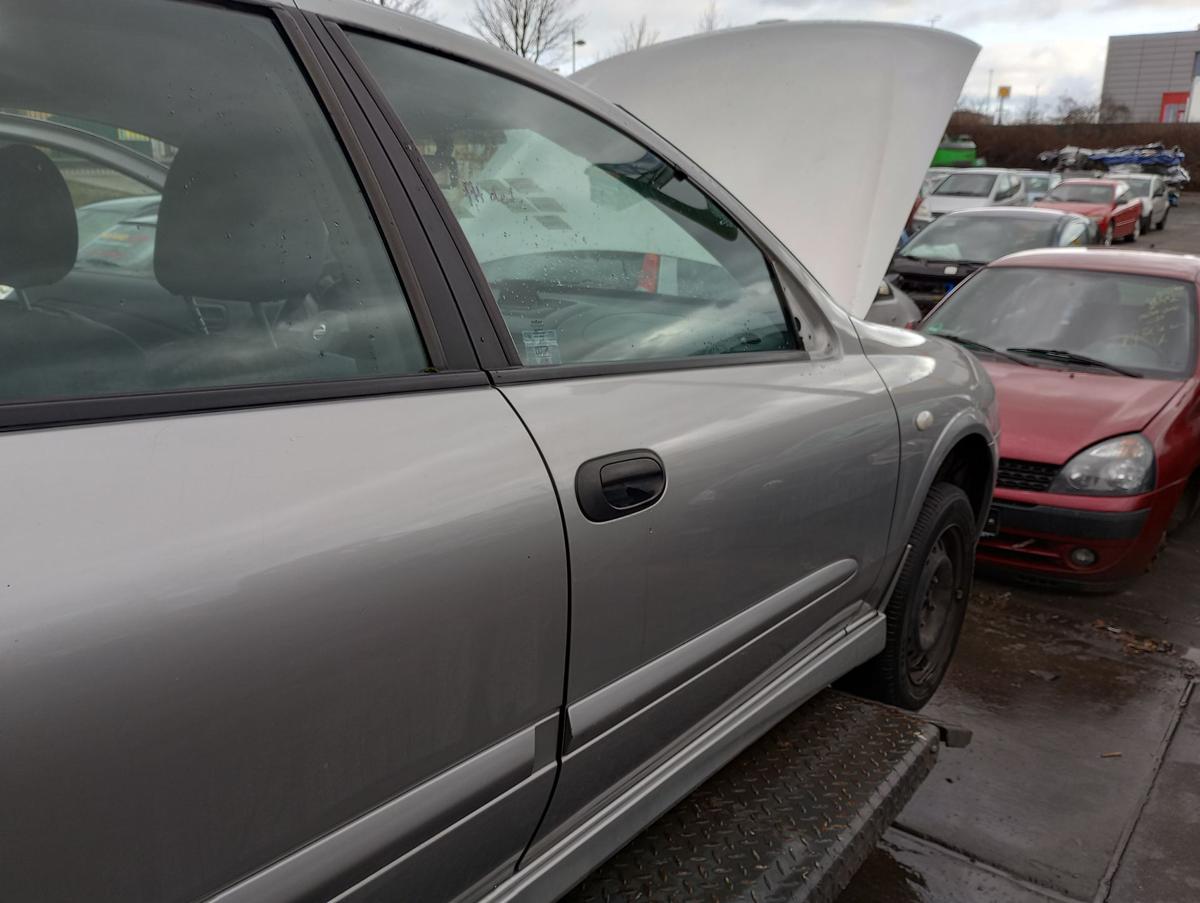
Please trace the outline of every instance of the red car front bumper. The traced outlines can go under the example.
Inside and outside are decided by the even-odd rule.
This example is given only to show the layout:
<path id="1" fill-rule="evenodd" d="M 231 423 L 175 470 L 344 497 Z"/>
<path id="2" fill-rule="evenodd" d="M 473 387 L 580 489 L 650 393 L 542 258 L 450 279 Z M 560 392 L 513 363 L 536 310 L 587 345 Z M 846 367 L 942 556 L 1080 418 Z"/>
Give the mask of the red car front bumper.
<path id="1" fill-rule="evenodd" d="M 1128 497 L 1094 497 L 1045 493 L 997 488 L 991 516 L 977 552 L 980 565 L 1054 582 L 1101 588 L 1116 587 L 1143 573 L 1155 556 L 1180 491 L 1178 487 L 1166 487 L 1151 493 Z"/>

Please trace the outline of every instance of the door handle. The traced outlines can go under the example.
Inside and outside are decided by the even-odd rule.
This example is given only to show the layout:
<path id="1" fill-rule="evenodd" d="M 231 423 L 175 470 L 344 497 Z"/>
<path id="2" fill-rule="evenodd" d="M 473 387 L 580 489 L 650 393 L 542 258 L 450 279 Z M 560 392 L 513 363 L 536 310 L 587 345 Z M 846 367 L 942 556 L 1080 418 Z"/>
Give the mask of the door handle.
<path id="1" fill-rule="evenodd" d="M 578 503 L 585 517 L 594 522 L 608 521 L 648 508 L 662 497 L 666 486 L 665 469 L 659 456 L 650 450 L 642 449 L 620 452 L 588 460 L 578 468 L 575 484 Z"/>

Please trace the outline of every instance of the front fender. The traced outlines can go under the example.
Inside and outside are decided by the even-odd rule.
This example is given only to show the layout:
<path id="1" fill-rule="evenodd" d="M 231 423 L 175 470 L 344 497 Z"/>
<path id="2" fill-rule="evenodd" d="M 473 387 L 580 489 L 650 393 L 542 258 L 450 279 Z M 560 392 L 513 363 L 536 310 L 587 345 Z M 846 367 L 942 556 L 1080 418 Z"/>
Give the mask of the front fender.
<path id="1" fill-rule="evenodd" d="M 885 566 L 898 567 L 923 503 L 941 467 L 956 447 L 968 437 L 977 436 L 988 450 L 993 481 L 998 461 L 997 435 L 999 424 L 995 389 L 984 369 L 970 353 L 951 343 L 905 330 L 855 321 L 863 347 L 890 392 L 897 414 L 900 456 L 896 501 L 889 533 L 888 553 Z M 977 514 L 982 528 L 991 494 L 990 484 Z"/>

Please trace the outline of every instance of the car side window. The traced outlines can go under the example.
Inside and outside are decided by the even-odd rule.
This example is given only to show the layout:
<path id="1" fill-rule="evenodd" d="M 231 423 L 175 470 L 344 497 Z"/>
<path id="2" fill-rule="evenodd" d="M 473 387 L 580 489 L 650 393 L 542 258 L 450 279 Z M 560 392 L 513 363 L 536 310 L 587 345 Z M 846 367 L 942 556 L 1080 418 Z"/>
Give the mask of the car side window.
<path id="1" fill-rule="evenodd" d="M 190 3 L 159 4 L 138 0 L 47 0 L 31 5 L 7 3 L 0 45 L 0 83 L 8 87 L 0 117 L 0 402 L 391 376 L 423 371 L 429 363 L 403 291 L 357 182 L 321 108 L 272 20 L 264 15 Z M 46 54 L 52 46 L 71 47 L 69 55 Z"/>
<path id="2" fill-rule="evenodd" d="M 479 261 L 523 363 L 539 365 L 682 358 L 738 352 L 776 351 L 798 348 L 770 270 L 761 251 L 724 210 L 663 159 L 602 121 L 546 94 L 487 71 L 377 37 L 353 34 L 351 39 L 421 151 Z"/>

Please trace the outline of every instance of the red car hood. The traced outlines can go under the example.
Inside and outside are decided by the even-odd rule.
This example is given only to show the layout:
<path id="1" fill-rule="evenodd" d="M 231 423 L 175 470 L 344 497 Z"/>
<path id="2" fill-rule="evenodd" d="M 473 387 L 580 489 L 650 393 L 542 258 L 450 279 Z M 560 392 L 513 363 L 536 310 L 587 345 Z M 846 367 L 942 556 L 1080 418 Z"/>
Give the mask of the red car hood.
<path id="1" fill-rule="evenodd" d="M 1107 215 L 1112 208 L 1107 204 L 1086 203 L 1082 202 L 1049 201 L 1043 199 L 1033 203 L 1034 207 L 1058 210 L 1074 213 L 1090 217 Z"/>
<path id="2" fill-rule="evenodd" d="M 1183 386 L 1182 382 L 1145 378 L 1141 379 L 1043 367 L 1030 367 L 985 359 L 984 365 L 995 385 L 1000 407 L 1001 430 L 1000 451 L 1002 457 L 1061 464 L 1086 447 L 1112 436 L 1141 430 Z"/>

